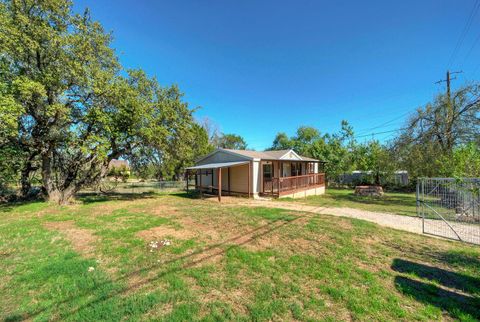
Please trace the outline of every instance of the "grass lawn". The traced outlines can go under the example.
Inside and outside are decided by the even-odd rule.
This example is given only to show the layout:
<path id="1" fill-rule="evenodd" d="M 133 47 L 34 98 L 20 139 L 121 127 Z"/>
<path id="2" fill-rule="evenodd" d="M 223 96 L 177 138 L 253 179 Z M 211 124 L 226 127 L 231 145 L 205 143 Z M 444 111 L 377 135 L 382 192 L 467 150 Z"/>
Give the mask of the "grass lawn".
<path id="1" fill-rule="evenodd" d="M 275 320 L 459 320 L 472 321 L 480 318 L 480 247 L 397 231 L 359 220 L 265 208 L 249 208 L 190 198 L 184 194 L 121 196 L 113 198 L 85 197 L 76 205 L 59 207 L 40 202 L 0 207 L 0 320 L 162 320 L 168 321 Z M 149 247 L 149 242 L 170 239 L 171 245 L 155 248 Z M 334 202 L 341 192 L 330 193 L 329 198 Z M 383 206 L 372 203 L 370 207 L 380 210 Z M 345 196 L 344 204 L 356 203 Z"/>
<path id="2" fill-rule="evenodd" d="M 416 216 L 416 197 L 414 193 L 398 193 L 394 192 L 388 193 L 381 197 L 364 197 L 355 195 L 353 189 L 341 189 L 327 188 L 325 195 L 315 196 L 311 196 L 306 198 L 292 199 L 287 199 L 283 198 L 278 200 L 282 201 L 287 200 L 304 203 L 312 205 L 331 207 L 346 207 L 377 212 L 384 212 L 402 215 Z"/>

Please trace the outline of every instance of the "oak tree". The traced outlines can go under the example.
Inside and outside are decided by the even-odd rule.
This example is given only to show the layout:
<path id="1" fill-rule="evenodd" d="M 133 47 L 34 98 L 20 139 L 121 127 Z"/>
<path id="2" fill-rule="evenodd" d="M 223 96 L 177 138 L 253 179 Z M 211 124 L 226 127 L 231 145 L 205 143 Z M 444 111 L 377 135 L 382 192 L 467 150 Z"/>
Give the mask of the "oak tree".
<path id="1" fill-rule="evenodd" d="M 72 10 L 72 2 L 67 0 L 5 0 L 0 2 L 0 63 L 2 74 L 0 80 L 1 109 L 0 144 L 19 147 L 22 157 L 22 185 L 24 194 L 29 190 L 29 178 L 31 173 L 38 170 L 41 174 L 43 191 L 48 200 L 66 204 L 82 187 L 98 182 L 107 174 L 109 161 L 116 158 L 125 157 L 141 148 L 150 147 L 165 155 L 177 156 L 186 148 L 181 143 L 183 138 L 191 135 L 193 121 L 192 111 L 182 99 L 182 94 L 176 86 L 163 87 L 140 70 L 123 70 L 111 45 L 112 37 L 97 21 L 93 21 L 87 9 L 84 14 L 75 14 Z"/>

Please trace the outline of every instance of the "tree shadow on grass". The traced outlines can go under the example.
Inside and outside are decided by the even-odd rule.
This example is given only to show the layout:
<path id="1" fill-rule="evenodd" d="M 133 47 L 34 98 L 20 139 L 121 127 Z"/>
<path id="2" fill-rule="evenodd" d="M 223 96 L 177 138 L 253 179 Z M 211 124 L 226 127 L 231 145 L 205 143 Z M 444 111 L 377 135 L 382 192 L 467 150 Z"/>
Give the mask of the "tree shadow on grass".
<path id="1" fill-rule="evenodd" d="M 189 192 L 184 191 L 182 192 L 173 193 L 170 195 L 177 197 L 189 199 L 201 199 L 202 197 L 197 191 L 187 191 Z M 203 193 L 203 198 L 214 197 L 213 195 L 208 195 L 204 194 Z"/>
<path id="2" fill-rule="evenodd" d="M 160 195 L 154 192 L 130 193 L 118 193 L 114 192 L 110 193 L 104 193 L 100 194 L 95 192 L 82 192 L 84 193 L 79 193 L 75 196 L 76 200 L 80 201 L 85 204 L 99 203 L 103 202 L 112 201 L 125 201 L 141 199 L 154 198 Z M 8 212 L 13 211 L 17 208 L 23 206 L 30 206 L 34 207 L 37 203 L 39 206 L 43 206 L 47 204 L 44 199 L 38 198 L 39 199 L 28 200 L 16 201 L 5 203 L 0 203 L 0 213 Z"/>
<path id="3" fill-rule="evenodd" d="M 37 206 L 42 207 L 45 203 L 46 202 L 42 199 L 36 199 L 32 200 L 28 200 L 16 201 L 5 203 L 0 204 L 0 213 L 4 213 L 8 212 L 13 211 L 17 208 L 23 206 L 30 206 L 33 208 L 30 210 L 35 210 L 36 204 Z"/>
<path id="4" fill-rule="evenodd" d="M 422 264 L 400 259 L 395 259 L 392 265 L 392 269 L 400 273 L 411 274 L 423 280 L 419 280 L 404 276 L 395 276 L 395 282 L 396 288 L 404 294 L 409 296 L 422 303 L 435 306 L 446 312 L 453 317 L 463 319 L 480 319 L 480 279 L 463 274 L 450 271 Z"/>
<path id="5" fill-rule="evenodd" d="M 470 254 L 461 252 L 451 251 L 446 252 L 441 252 L 437 254 L 437 259 L 447 264 L 475 270 L 480 273 L 480 252 Z"/>
<path id="6" fill-rule="evenodd" d="M 215 192 L 204 192 L 200 195 L 199 191 L 192 190 L 187 192 L 186 191 L 178 193 L 173 193 L 170 195 L 182 198 L 191 199 L 217 199 L 219 195 Z M 231 194 L 222 191 L 222 197 L 231 197 L 247 199 L 247 196 Z"/>
<path id="7" fill-rule="evenodd" d="M 419 277 L 433 281 L 446 287 L 459 290 L 463 292 L 480 295 L 480 279 L 465 274 L 454 272 L 439 268 L 406 260 L 395 258 L 391 267 L 391 268 L 400 273 L 413 274 Z"/>
<path id="8" fill-rule="evenodd" d="M 412 297 L 422 303 L 435 306 L 448 313 L 450 316 L 464 320 L 480 320 L 480 303 L 479 299 L 443 289 L 432 284 L 422 282 L 401 276 L 395 276 L 395 284 L 398 290 L 404 294 Z"/>
<path id="9" fill-rule="evenodd" d="M 452 250 L 446 251 L 433 248 L 426 246 L 421 248 L 417 247 L 409 246 L 405 244 L 401 245 L 392 243 L 385 244 L 383 245 L 393 248 L 402 253 L 407 253 L 419 259 L 427 257 L 446 265 L 456 267 L 477 271 L 480 277 L 480 249 L 473 248 L 469 248 L 469 251 L 460 251 Z"/>
<path id="10" fill-rule="evenodd" d="M 159 195 L 154 192 L 130 193 L 117 193 L 111 192 L 113 193 L 106 193 L 102 194 L 94 193 L 80 193 L 76 195 L 77 200 L 81 201 L 85 204 L 97 203 L 111 201 L 125 201 L 141 199 L 153 198 Z"/>

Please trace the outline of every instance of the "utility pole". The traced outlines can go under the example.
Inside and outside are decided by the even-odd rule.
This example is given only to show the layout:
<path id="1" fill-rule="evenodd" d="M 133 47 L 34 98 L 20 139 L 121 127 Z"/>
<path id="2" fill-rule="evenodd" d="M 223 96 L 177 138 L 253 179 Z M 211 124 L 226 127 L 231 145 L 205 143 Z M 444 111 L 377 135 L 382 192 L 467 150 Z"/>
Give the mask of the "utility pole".
<path id="1" fill-rule="evenodd" d="M 461 71 L 450 72 L 448 69 L 446 75 L 446 79 L 437 81 L 436 84 L 440 84 L 444 82 L 446 82 L 447 88 L 447 106 L 446 127 L 445 134 L 447 138 L 447 147 L 449 148 L 451 147 L 453 143 L 452 136 L 452 131 L 454 119 L 454 114 L 455 114 L 453 102 L 451 100 L 451 85 L 450 87 L 451 80 L 453 80 L 457 78 L 456 76 L 452 78 L 451 77 L 452 74 L 459 74 L 463 72 Z"/>
<path id="2" fill-rule="evenodd" d="M 451 100 L 451 96 L 450 83 L 450 72 L 451 71 L 447 70 L 446 75 L 447 91 L 447 99 L 450 105 Z"/>
<path id="3" fill-rule="evenodd" d="M 451 80 L 455 80 L 457 78 L 456 76 L 452 78 L 450 77 L 452 76 L 450 75 L 463 73 L 463 71 L 457 71 L 451 72 L 448 70 L 447 69 L 446 75 L 446 79 L 438 80 L 440 81 L 435 82 L 435 84 L 440 84 L 444 82 L 446 82 L 447 88 L 447 100 L 449 105 L 451 102 L 451 85 L 450 87 Z"/>

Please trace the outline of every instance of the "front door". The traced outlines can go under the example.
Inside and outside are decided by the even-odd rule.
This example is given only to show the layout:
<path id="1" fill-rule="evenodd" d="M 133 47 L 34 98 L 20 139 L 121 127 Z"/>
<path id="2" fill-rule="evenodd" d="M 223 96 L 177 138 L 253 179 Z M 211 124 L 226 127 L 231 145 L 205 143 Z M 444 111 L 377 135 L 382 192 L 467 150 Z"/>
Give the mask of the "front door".
<path id="1" fill-rule="evenodd" d="M 273 164 L 269 163 L 270 164 L 263 164 L 263 176 L 264 180 L 267 180 L 272 178 L 273 176 Z"/>
<path id="2" fill-rule="evenodd" d="M 265 193 L 269 192 L 273 190 L 273 180 L 272 180 L 274 176 L 274 168 L 272 163 L 265 163 L 262 168 L 263 176 L 263 192 Z"/>

